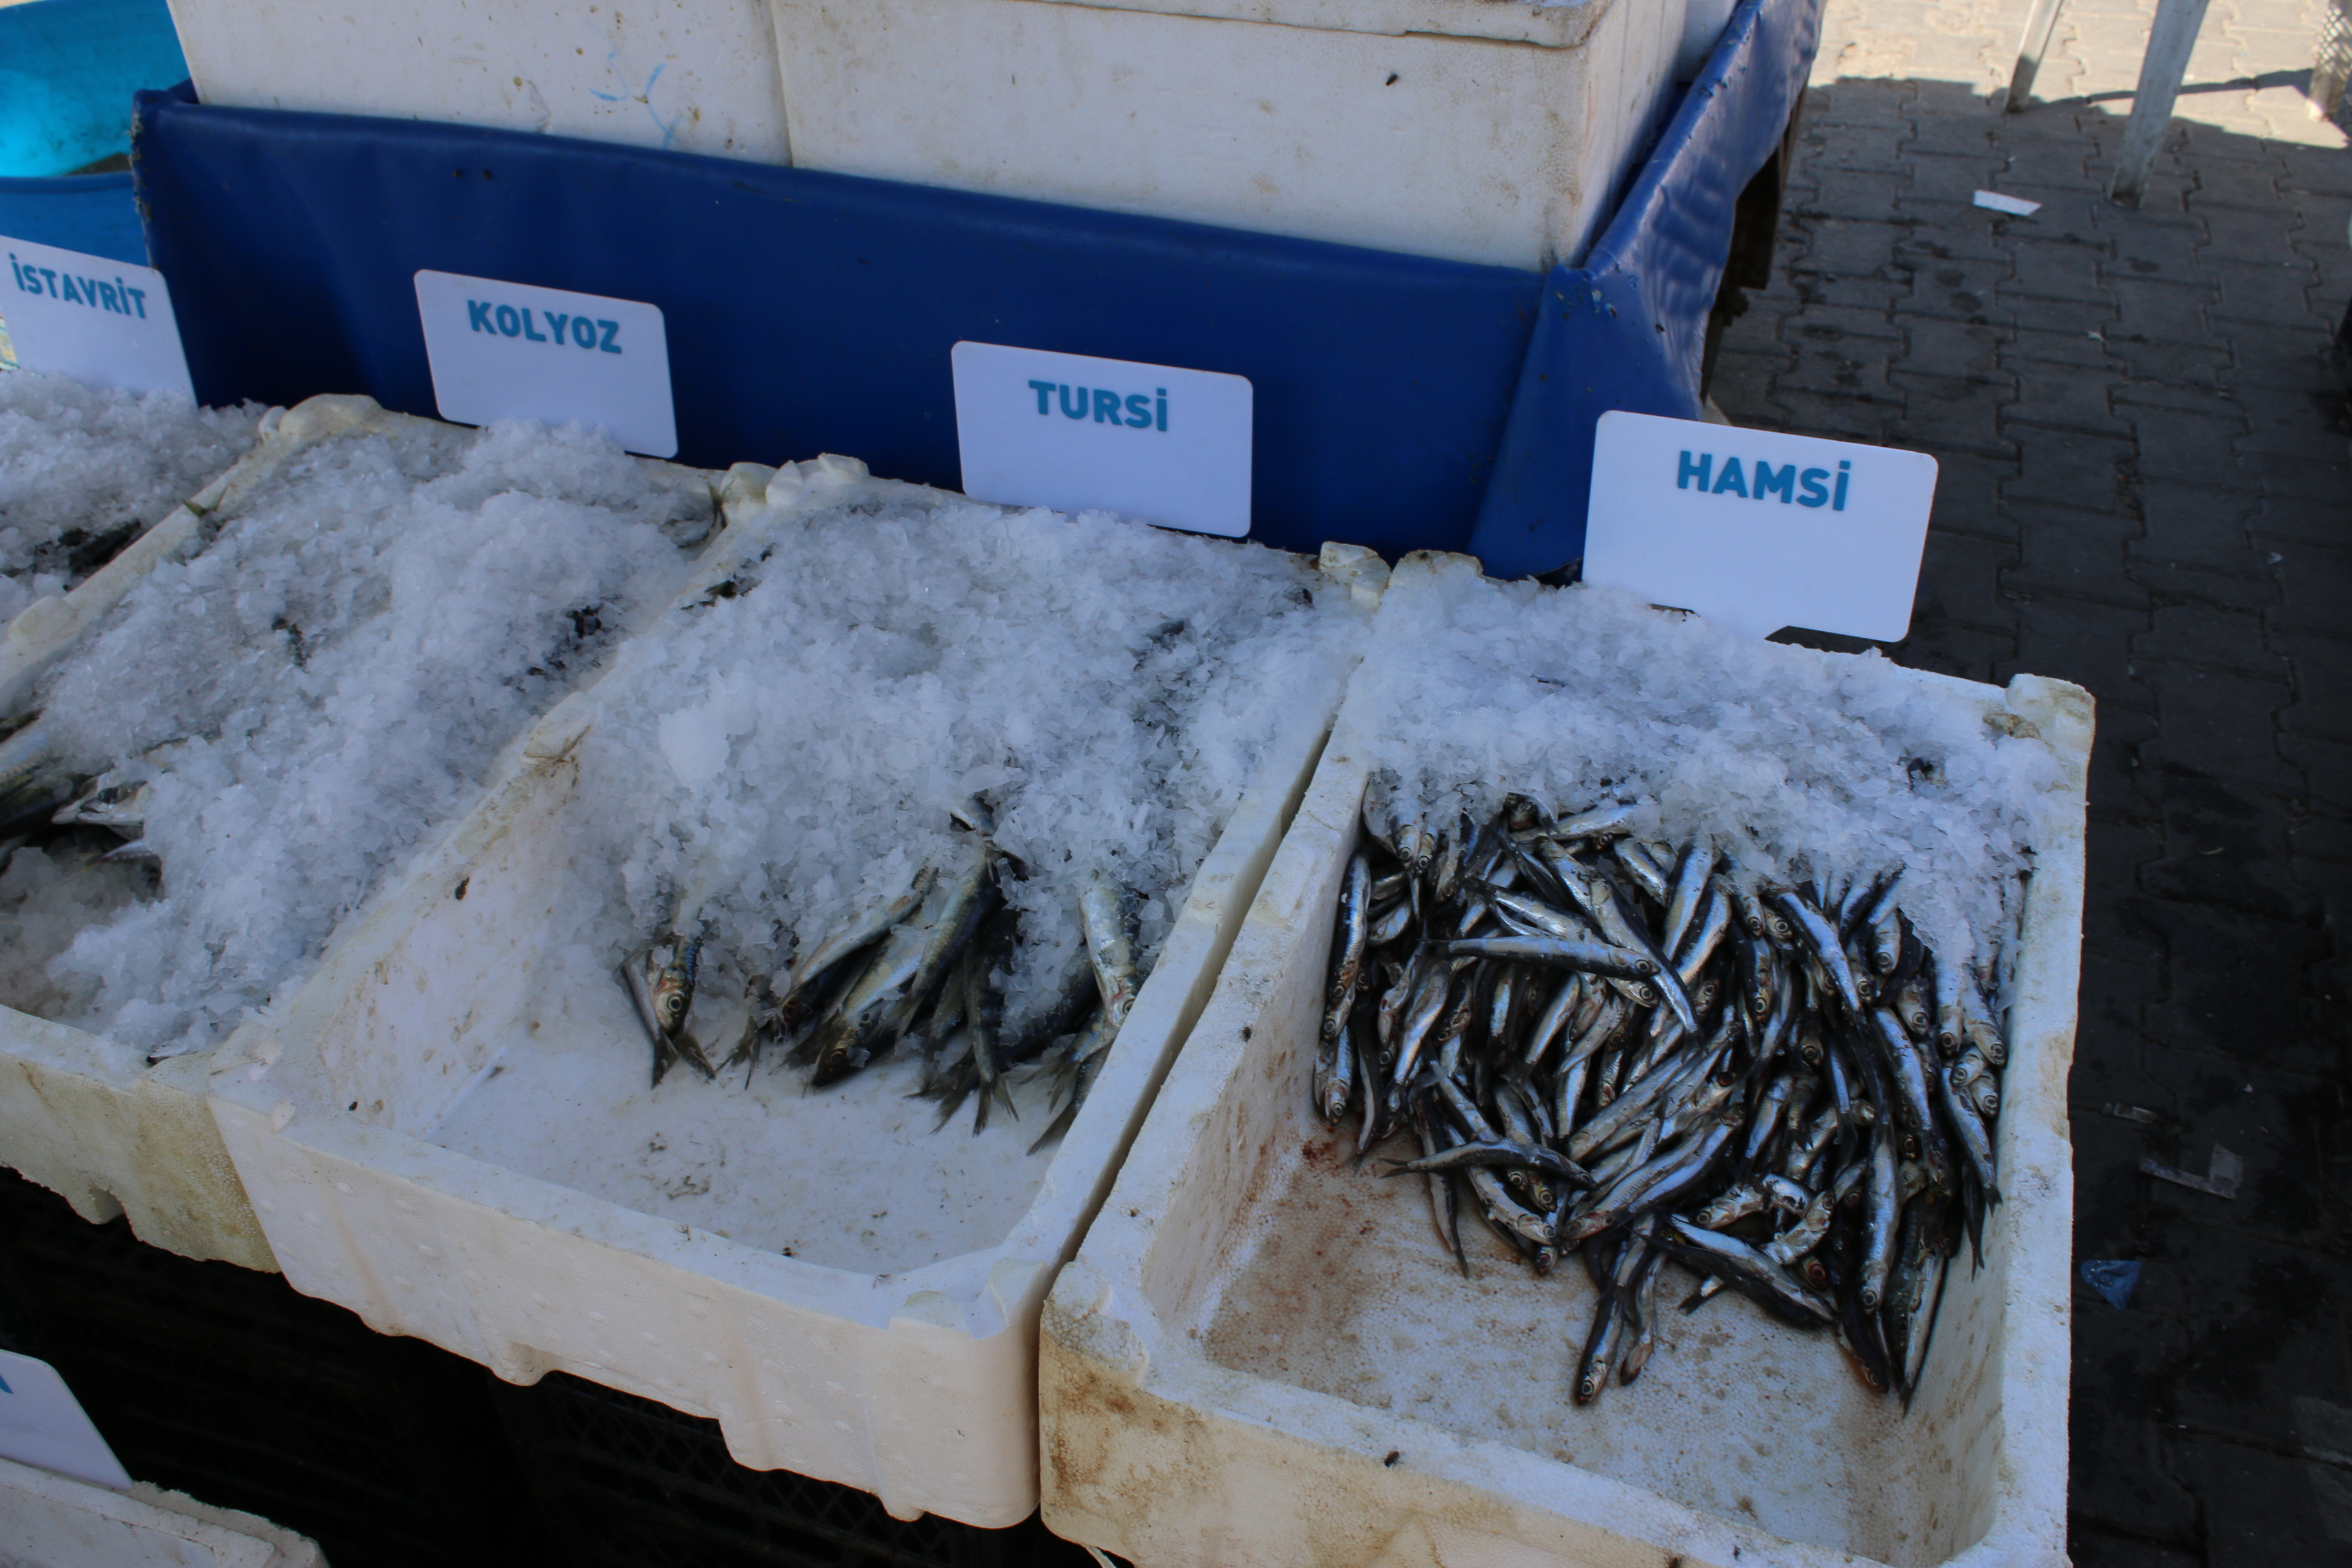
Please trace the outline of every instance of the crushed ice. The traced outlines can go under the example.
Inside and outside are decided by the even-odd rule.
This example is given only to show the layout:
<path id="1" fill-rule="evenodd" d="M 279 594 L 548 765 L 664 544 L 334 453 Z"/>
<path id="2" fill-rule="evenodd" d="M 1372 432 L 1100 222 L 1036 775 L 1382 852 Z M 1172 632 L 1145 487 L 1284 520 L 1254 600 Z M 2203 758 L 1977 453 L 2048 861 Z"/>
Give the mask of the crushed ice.
<path id="1" fill-rule="evenodd" d="M 593 668 L 635 613 L 659 605 L 689 568 L 678 547 L 707 533 L 710 495 L 700 475 L 643 466 L 595 435 L 518 424 L 472 430 L 421 424 L 336 437 L 304 449 L 264 480 L 193 558 L 161 563 L 42 680 L 39 705 L 80 768 L 112 784 L 148 783 L 144 837 L 162 858 L 162 892 L 79 930 L 47 969 L 59 993 L 89 999 L 68 1021 L 154 1056 L 208 1047 L 252 1009 L 297 983 L 332 931 L 430 833 L 469 804 L 502 746 Z"/>
<path id="2" fill-rule="evenodd" d="M 1809 871 L 1866 876 L 1905 866 L 1903 903 L 1931 944 L 1990 960 L 2013 922 L 2019 888 L 2059 765 L 2046 744 L 1990 727 L 1979 701 L 1938 683 L 1918 680 L 1875 653 L 1846 658 L 1755 640 L 1698 617 L 1655 610 L 1620 591 L 1592 586 L 1550 589 L 1462 574 L 1436 574 L 1427 593 L 1391 595 L 1381 640 L 1353 689 L 1379 715 L 1381 756 L 1431 803 L 1458 795 L 1474 813 L 1492 811 L 1513 790 L 1567 813 L 1621 799 L 1654 802 L 1657 819 L 1643 830 L 1678 844 L 1705 834 L 1753 878 L 1794 879 Z"/>
<path id="3" fill-rule="evenodd" d="M 1193 876 L 1274 738 L 1337 690 L 1363 647 L 1370 615 L 1300 557 L 1087 515 L 1002 508 L 892 484 L 772 521 L 772 548 L 716 593 L 665 617 L 600 697 L 601 713 L 581 750 L 584 800 L 568 817 L 581 886 L 576 984 L 610 985 L 613 963 L 652 933 L 698 915 L 742 973 L 776 973 L 870 897 L 901 891 L 923 865 L 966 854 L 950 812 L 976 795 L 994 810 L 994 841 L 1027 869 L 1005 887 L 1021 917 L 1019 958 L 1003 982 L 1008 1030 L 1041 1012 L 1079 960 L 1078 889 L 1093 868 L 1107 868 L 1129 891 L 1138 917 L 1139 958 L 1153 959 Z"/>
<path id="4" fill-rule="evenodd" d="M 64 593 L 246 454 L 253 445 L 263 408 L 251 403 L 237 408 L 206 409 L 163 394 L 137 395 L 29 371 L 0 374 L 0 626 L 37 598 Z"/>

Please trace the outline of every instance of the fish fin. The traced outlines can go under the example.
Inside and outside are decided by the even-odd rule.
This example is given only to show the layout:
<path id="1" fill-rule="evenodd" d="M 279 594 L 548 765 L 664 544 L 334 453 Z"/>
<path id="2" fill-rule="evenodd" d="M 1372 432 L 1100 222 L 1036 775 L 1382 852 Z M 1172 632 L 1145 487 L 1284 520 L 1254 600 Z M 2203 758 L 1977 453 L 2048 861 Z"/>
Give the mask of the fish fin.
<path id="1" fill-rule="evenodd" d="M 969 1091 L 969 1085 L 950 1079 L 936 1097 L 940 1100 L 940 1108 L 934 1124 L 934 1131 L 940 1130 L 955 1116 Z"/>
<path id="2" fill-rule="evenodd" d="M 673 1049 L 677 1056 L 697 1070 L 708 1080 L 715 1079 L 717 1072 L 701 1045 L 690 1032 L 681 1029 L 672 1039 Z"/>
<path id="3" fill-rule="evenodd" d="M 1074 1100 L 1063 1109 L 1054 1121 L 1030 1147 L 1027 1152 L 1031 1154 L 1036 1153 L 1047 1143 L 1067 1131 L 1075 1120 L 1078 1107 Z"/>

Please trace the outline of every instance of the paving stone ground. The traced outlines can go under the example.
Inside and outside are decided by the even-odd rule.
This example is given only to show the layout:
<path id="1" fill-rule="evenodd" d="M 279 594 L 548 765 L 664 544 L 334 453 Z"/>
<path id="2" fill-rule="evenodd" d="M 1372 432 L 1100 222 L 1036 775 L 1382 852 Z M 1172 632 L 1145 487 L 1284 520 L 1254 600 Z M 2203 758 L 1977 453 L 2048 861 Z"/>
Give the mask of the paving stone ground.
<path id="1" fill-rule="evenodd" d="M 2135 211 L 2105 201 L 2153 4 L 2070 0 L 2029 109 L 2000 112 L 2024 5 L 1833 0 L 1804 113 L 1772 286 L 1727 333 L 1713 394 L 1735 423 L 1914 447 L 1942 465 L 1916 616 L 1900 660 L 1982 680 L 2029 671 L 2079 681 L 2098 700 L 2080 1026 L 2072 1088 L 2077 1259 L 2142 1259 L 2137 1294 L 2120 1311 L 2076 1283 L 2069 1548 L 2081 1568 L 2352 1562 L 2352 423 L 2326 350 L 2352 297 L 2352 151 L 2304 107 L 2319 10 L 2294 0 L 2213 0 L 2147 201 Z M 2143 1157 L 2203 1173 L 2219 1143 L 2244 1161 L 2235 1201 L 2165 1184 L 2139 1173 Z M 1970 205 L 1979 187 L 2042 202 L 2032 219 L 2006 218 Z M 2114 1117 L 2106 1105 L 2153 1111 L 2154 1126 Z"/>

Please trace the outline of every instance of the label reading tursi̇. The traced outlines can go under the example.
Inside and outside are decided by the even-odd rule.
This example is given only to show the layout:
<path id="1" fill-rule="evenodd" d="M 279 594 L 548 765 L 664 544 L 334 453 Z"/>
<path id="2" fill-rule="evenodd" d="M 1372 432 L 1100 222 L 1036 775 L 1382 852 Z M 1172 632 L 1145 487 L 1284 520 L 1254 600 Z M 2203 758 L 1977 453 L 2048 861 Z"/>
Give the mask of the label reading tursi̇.
<path id="1" fill-rule="evenodd" d="M 963 489 L 976 500 L 1069 511 L 1103 510 L 1174 529 L 1234 537 L 1246 536 L 1250 527 L 1253 390 L 1247 378 L 1226 374 L 964 342 L 951 352 Z"/>
<path id="2" fill-rule="evenodd" d="M 422 269 L 414 280 L 439 414 L 446 420 L 472 425 L 523 416 L 553 425 L 579 423 L 601 429 L 631 453 L 673 458 L 678 447 L 663 313 L 653 304 Z"/>

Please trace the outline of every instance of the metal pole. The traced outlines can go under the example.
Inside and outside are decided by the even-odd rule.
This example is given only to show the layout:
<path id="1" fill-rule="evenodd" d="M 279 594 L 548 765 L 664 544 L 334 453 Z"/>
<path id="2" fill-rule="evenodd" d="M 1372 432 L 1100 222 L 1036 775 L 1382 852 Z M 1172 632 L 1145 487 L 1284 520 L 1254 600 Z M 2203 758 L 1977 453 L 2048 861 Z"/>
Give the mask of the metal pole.
<path id="1" fill-rule="evenodd" d="M 2174 103 L 2210 0 L 2159 0 L 2141 69 L 2133 109 L 2123 140 L 2109 193 L 2111 201 L 2136 207 L 2143 196 L 2158 144 L 2171 118 Z"/>
<path id="2" fill-rule="evenodd" d="M 2005 104 L 2008 112 L 2019 111 L 2026 105 L 2033 80 L 2052 38 L 2063 0 L 2034 0 L 2025 27 Z"/>

